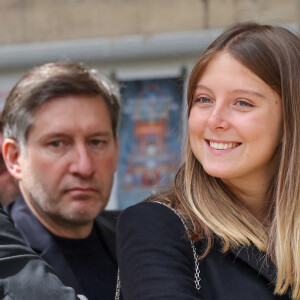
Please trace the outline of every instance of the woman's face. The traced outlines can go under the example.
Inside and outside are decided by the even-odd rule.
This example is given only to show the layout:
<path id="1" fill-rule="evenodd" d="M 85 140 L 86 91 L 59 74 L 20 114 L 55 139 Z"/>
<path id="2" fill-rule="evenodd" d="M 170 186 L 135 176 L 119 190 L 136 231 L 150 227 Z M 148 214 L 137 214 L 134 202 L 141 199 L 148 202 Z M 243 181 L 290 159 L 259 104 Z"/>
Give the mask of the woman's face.
<path id="1" fill-rule="evenodd" d="M 281 101 L 279 95 L 257 76 L 226 52 L 222 52 L 211 60 L 200 77 L 194 92 L 194 101 L 191 108 L 188 124 L 190 143 L 193 153 L 208 174 L 223 179 L 246 179 L 246 182 L 259 182 L 272 178 L 277 162 L 275 155 L 276 150 L 280 142 L 282 122 Z"/>

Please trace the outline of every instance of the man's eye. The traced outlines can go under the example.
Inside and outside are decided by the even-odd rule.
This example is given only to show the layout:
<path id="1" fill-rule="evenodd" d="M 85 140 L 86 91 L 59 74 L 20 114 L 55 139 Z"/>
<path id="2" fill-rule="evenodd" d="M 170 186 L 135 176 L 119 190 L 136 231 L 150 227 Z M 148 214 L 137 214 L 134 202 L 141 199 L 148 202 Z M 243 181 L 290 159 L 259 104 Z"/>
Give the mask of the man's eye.
<path id="1" fill-rule="evenodd" d="M 62 144 L 62 142 L 60 141 L 53 141 L 49 143 L 49 145 L 55 148 L 57 148 L 61 146 Z"/>
<path id="2" fill-rule="evenodd" d="M 90 142 L 93 146 L 97 146 L 105 143 L 104 142 L 103 140 L 91 140 L 91 142 Z"/>

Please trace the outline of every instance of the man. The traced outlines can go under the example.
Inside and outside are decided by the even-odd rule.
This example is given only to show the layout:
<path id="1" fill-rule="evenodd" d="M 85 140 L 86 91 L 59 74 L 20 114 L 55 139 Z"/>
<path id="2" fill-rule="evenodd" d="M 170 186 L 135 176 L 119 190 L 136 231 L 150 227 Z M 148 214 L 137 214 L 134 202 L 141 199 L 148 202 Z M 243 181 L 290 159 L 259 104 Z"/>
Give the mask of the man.
<path id="1" fill-rule="evenodd" d="M 19 191 L 18 187 L 13 178 L 9 173 L 4 162 L 2 154 L 2 150 L 3 136 L 1 130 L 0 132 L 0 203 L 3 205 L 7 204 L 11 202 L 16 199 L 19 193 Z M 1 114 L 0 117 L 1 119 Z"/>
<path id="2" fill-rule="evenodd" d="M 115 250 L 115 231 L 116 215 L 111 212 L 103 212 L 108 202 L 117 165 L 118 153 L 118 142 L 117 131 L 120 107 L 117 97 L 110 86 L 96 76 L 94 72 L 80 65 L 67 62 L 58 62 L 35 68 L 24 75 L 12 90 L 7 99 L 3 112 L 3 130 L 4 134 L 3 155 L 9 171 L 19 183 L 22 196 L 6 208 L 26 242 L 52 266 L 63 283 L 74 288 L 78 294 L 82 294 L 91 299 L 114 299 L 117 268 Z"/>

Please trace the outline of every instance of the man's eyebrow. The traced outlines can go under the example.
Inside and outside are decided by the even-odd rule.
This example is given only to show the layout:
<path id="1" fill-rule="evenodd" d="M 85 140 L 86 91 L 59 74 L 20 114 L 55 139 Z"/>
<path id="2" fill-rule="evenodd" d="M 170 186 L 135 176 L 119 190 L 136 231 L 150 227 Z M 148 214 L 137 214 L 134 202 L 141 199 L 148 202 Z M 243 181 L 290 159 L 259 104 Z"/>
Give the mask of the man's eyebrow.
<path id="1" fill-rule="evenodd" d="M 104 136 L 104 137 L 112 135 L 112 132 L 108 131 L 97 131 L 99 132 L 95 132 L 88 135 L 91 136 Z"/>
<path id="2" fill-rule="evenodd" d="M 49 132 L 44 134 L 44 136 L 51 137 L 61 137 L 73 135 L 68 133 L 68 132 L 55 131 L 53 132 Z M 108 131 L 96 131 L 89 134 L 88 136 L 107 136 L 111 135 L 111 132 L 107 130 Z"/>
<path id="3" fill-rule="evenodd" d="M 60 137 L 64 137 L 68 136 L 68 134 L 61 132 L 49 132 L 47 133 L 46 133 L 42 136 L 45 138 Z"/>

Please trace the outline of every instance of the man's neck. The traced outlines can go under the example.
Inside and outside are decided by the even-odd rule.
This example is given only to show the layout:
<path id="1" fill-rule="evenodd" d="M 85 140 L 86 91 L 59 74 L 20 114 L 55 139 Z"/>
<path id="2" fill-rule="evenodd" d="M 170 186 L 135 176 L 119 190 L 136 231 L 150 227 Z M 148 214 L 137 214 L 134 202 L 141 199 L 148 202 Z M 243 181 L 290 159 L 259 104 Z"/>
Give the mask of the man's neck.
<path id="1" fill-rule="evenodd" d="M 46 222 L 46 221 L 35 214 L 35 216 L 44 227 L 53 234 L 60 237 L 71 239 L 82 239 L 86 238 L 91 234 L 93 226 L 93 223 L 89 223 L 84 225 L 77 226 L 71 225 L 73 226 L 67 226 L 63 224 L 53 224 L 53 222 Z"/>

